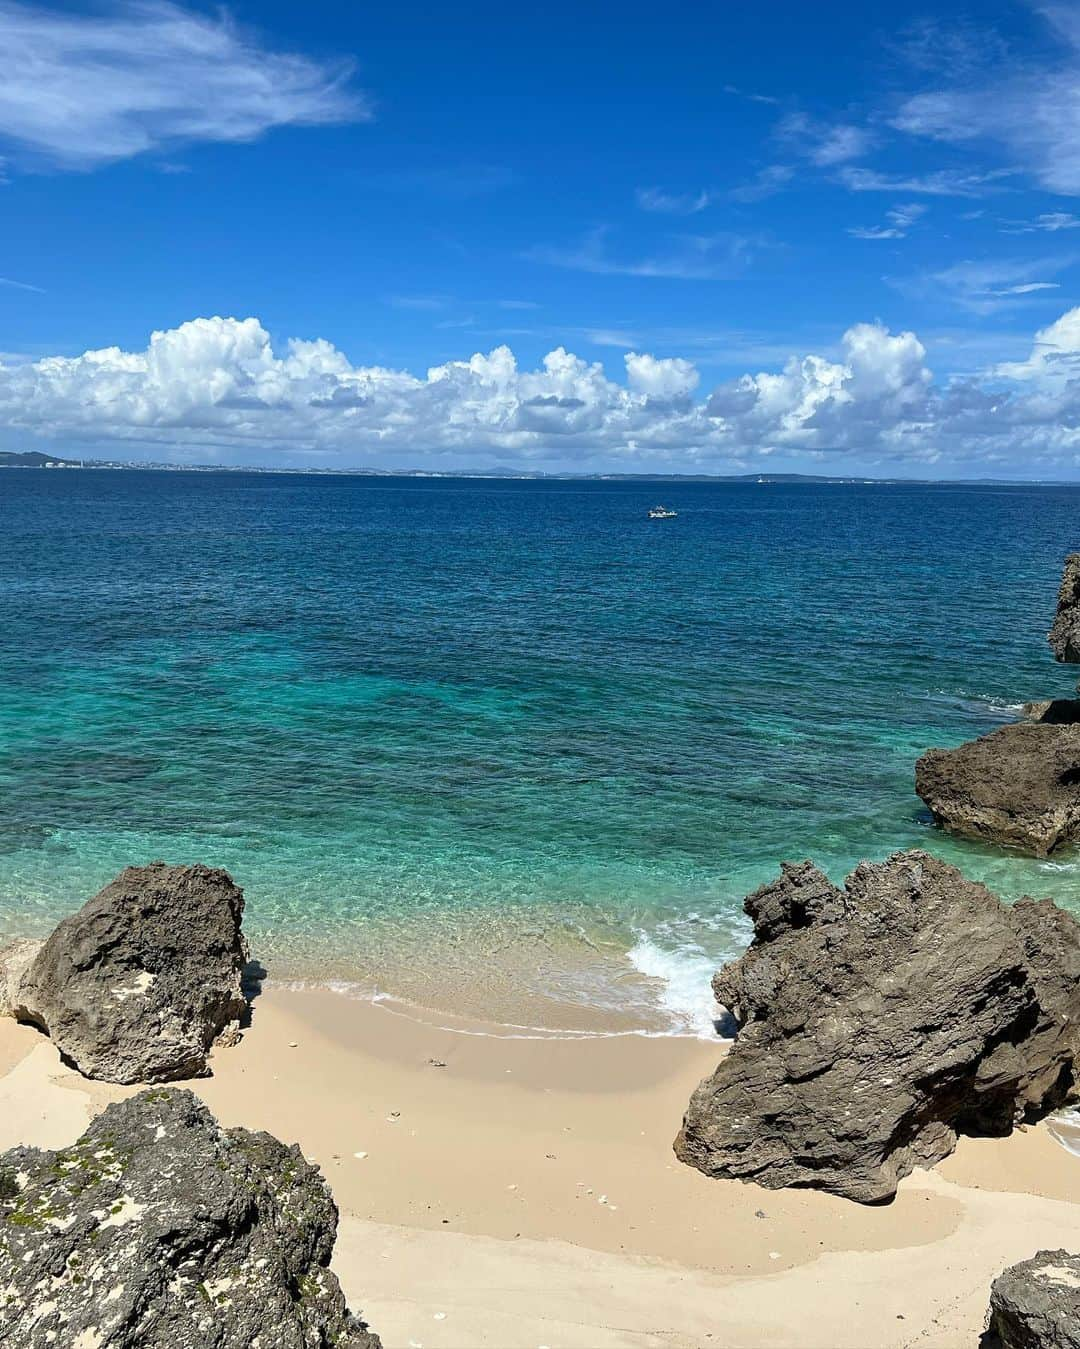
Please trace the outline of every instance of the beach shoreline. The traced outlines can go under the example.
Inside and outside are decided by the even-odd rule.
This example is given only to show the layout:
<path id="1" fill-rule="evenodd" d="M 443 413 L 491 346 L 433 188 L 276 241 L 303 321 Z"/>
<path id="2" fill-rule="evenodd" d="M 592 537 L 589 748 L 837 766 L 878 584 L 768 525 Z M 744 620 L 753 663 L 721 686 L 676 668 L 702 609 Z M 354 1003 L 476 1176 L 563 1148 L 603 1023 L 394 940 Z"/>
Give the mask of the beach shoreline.
<path id="1" fill-rule="evenodd" d="M 962 1139 L 953 1158 L 904 1182 L 894 1203 L 867 1207 L 811 1190 L 774 1190 L 708 1179 L 677 1161 L 670 1148 L 691 1089 L 725 1052 L 722 1041 L 634 1035 L 514 1038 L 463 1019 L 452 1029 L 330 992 L 284 988 L 269 981 L 252 1006 L 252 1023 L 239 1045 L 214 1051 L 213 1076 L 187 1083 L 226 1126 L 242 1124 L 297 1143 L 325 1173 L 343 1216 L 335 1264 L 350 1300 L 378 1327 L 388 1347 L 516 1346 L 781 1345 L 968 1345 L 977 1341 L 990 1282 L 1003 1267 L 1039 1248 L 1080 1243 L 1080 1164 L 1040 1125 L 1001 1139 Z M 22 1142 L 54 1147 L 72 1142 L 95 1112 L 136 1090 L 88 1081 L 63 1065 L 52 1043 L 29 1027 L 0 1021 L 0 1148 Z"/>
<path id="2" fill-rule="evenodd" d="M 293 931 L 267 931 L 245 913 L 245 931 L 259 964 L 277 988 L 330 993 L 355 1001 L 397 1006 L 413 1018 L 451 1024 L 478 1023 L 510 1033 L 579 1036 L 625 1034 L 711 1038 L 719 1010 L 710 993 L 713 970 L 741 953 L 750 934 L 748 921 L 710 923 L 692 916 L 703 927 L 717 927 L 715 949 L 707 950 L 689 934 L 660 934 L 632 923 L 619 932 L 601 924 L 592 929 L 536 913 L 532 919 L 478 912 L 467 915 L 447 913 L 352 925 L 347 940 L 334 928 L 320 937 L 326 952 Z M 47 923 L 0 924 L 0 941 L 47 937 L 53 928 Z M 726 933 L 737 926 L 742 934 L 738 941 Z"/>

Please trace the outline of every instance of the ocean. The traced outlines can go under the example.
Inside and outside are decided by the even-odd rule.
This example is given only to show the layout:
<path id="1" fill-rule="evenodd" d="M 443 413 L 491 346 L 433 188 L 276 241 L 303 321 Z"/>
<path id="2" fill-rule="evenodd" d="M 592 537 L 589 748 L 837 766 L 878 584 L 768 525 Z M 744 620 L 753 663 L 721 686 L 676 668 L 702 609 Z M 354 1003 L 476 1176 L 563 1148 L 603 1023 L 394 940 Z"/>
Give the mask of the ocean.
<path id="1" fill-rule="evenodd" d="M 700 1033 L 710 1026 L 709 974 L 748 939 L 740 901 L 788 859 L 812 858 L 838 880 L 859 860 L 918 845 L 946 858 L 1008 897 L 1047 893 L 1080 913 L 1080 862 L 1072 852 L 1042 862 L 942 836 L 913 794 L 913 762 L 927 746 L 957 744 L 1013 717 L 1023 700 L 1071 694 L 1080 671 L 1055 665 L 1046 643 L 1063 555 L 1080 544 L 1080 488 L 1047 487 L 537 481 L 200 472 L 7 470 L 0 472 L 0 937 L 44 933 L 125 866 L 158 858 L 223 865 L 246 890 L 249 942 L 271 974 L 532 1030 Z M 646 510 L 661 501 L 679 518 L 651 523 Z"/>

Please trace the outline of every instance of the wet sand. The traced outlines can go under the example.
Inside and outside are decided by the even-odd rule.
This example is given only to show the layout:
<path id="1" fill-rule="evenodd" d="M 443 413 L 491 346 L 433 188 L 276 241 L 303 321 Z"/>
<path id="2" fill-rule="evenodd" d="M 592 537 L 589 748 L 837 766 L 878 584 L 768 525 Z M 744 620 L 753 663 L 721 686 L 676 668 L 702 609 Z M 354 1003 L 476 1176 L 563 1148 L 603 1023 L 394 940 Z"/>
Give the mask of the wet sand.
<path id="1" fill-rule="evenodd" d="M 689 1093 L 724 1050 L 720 1042 L 618 1034 L 577 1040 L 515 1038 L 475 1022 L 445 1028 L 386 1005 L 269 986 L 254 1004 L 253 1023 L 239 1046 L 215 1052 L 212 1077 L 189 1083 L 224 1123 L 266 1129 L 301 1148 L 324 1169 L 343 1214 L 335 1264 L 354 1308 L 362 1309 L 390 1349 L 541 1346 L 562 1349 L 604 1349 L 608 1346 L 970 1346 L 978 1341 L 991 1280 L 1003 1267 L 1048 1245 L 1080 1248 L 1080 1164 L 1041 1125 L 1004 1140 L 963 1140 L 955 1155 L 931 1173 L 915 1173 L 889 1206 L 867 1207 L 808 1191 L 779 1191 L 710 1180 L 676 1162 L 670 1147 Z M 93 1112 L 132 1090 L 89 1083 L 62 1065 L 51 1043 L 30 1029 L 0 1021 L 0 1148 L 27 1141 L 53 1147 L 75 1139 Z"/>

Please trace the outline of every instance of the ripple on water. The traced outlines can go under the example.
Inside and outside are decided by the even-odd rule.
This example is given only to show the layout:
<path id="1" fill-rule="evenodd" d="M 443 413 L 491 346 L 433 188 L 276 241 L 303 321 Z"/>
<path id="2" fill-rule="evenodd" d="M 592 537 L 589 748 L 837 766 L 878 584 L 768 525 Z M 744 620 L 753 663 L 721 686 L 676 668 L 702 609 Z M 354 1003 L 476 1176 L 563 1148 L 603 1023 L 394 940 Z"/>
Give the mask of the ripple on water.
<path id="1" fill-rule="evenodd" d="M 569 1030 L 595 1022 L 705 1034 L 712 1013 L 707 975 L 746 941 L 742 896 L 774 875 L 780 859 L 812 857 L 838 880 L 860 859 L 915 845 L 930 848 L 1011 899 L 1031 891 L 1080 908 L 1080 866 L 1071 854 L 1043 864 L 939 835 L 911 792 L 917 754 L 990 730 L 1027 698 L 1069 694 L 1073 680 L 1054 665 L 1044 644 L 1062 555 L 1076 544 L 1073 489 L 677 485 L 678 528 L 659 532 L 643 519 L 656 487 L 630 483 L 530 483 L 124 472 L 10 476 L 1 504 L 6 540 L 21 564 L 0 595 L 0 935 L 44 931 L 130 862 L 197 859 L 227 867 L 246 888 L 252 945 L 277 976 L 339 981 L 437 1007 Z"/>

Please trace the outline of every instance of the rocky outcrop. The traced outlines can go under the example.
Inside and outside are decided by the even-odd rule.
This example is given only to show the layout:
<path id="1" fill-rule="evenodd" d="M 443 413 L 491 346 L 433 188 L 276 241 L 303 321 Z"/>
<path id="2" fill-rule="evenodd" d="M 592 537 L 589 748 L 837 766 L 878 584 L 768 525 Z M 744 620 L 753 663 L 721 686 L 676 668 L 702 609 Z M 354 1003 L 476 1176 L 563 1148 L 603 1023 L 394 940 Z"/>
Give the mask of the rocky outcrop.
<path id="1" fill-rule="evenodd" d="M 64 920 L 30 960 L 25 943 L 9 951 L 0 1000 L 12 1014 L 47 1031 L 62 1053 L 86 1076 L 121 1083 L 152 1083 L 202 1075 L 208 1071 L 207 1058 L 215 1039 L 236 1022 L 246 1007 L 240 980 L 248 956 L 241 929 L 244 896 L 225 871 L 200 865 L 170 866 L 157 861 L 147 866 L 127 868 L 78 912 Z"/>
<path id="2" fill-rule="evenodd" d="M 1058 598 L 1056 614 L 1048 639 L 1056 659 L 1060 662 L 1080 663 L 1080 553 L 1073 553 L 1066 558 Z"/>
<path id="3" fill-rule="evenodd" d="M 992 1349 L 1080 1349 L 1080 1256 L 1057 1250 L 1039 1252 L 1034 1258 L 1009 1268 L 996 1279 L 992 1287 L 988 1320 L 988 1332 L 982 1343 Z"/>
<path id="4" fill-rule="evenodd" d="M 1018 1121 L 1039 1117 L 1070 1097 L 1080 1045 L 1080 924 L 1048 900 L 1024 900 L 1011 908 L 951 866 L 915 850 L 857 867 L 840 890 L 809 862 L 783 866 L 781 878 L 744 901 L 756 933 L 747 954 L 715 975 L 714 994 L 734 1015 L 741 1029 L 730 1052 L 692 1098 L 674 1148 L 679 1158 L 712 1176 L 754 1181 L 769 1188 L 807 1185 L 863 1202 L 887 1200 L 912 1168 L 932 1165 L 952 1151 L 958 1132 L 1007 1134 Z"/>
<path id="5" fill-rule="evenodd" d="M 1056 724 L 1047 719 L 1036 724 L 1007 725 L 952 750 L 931 749 L 916 764 L 916 790 L 938 823 L 952 831 L 1045 856 L 1059 846 L 1080 839 L 1080 724 Z"/>
<path id="6" fill-rule="evenodd" d="M 0 1343 L 35 1349 L 254 1349 L 379 1349 L 379 1339 L 348 1311 L 336 1278 L 328 1271 L 339 1217 L 325 1180 L 299 1153 L 265 1133 L 223 1128 L 188 1090 L 153 1089 L 106 1108 L 73 1147 L 52 1153 L 22 1147 L 0 1156 Z"/>
<path id="7" fill-rule="evenodd" d="M 1045 856 L 1063 844 L 1080 841 L 1080 699 L 1050 699 L 1023 705 L 1024 716 L 1037 724 L 1003 726 L 976 740 L 952 749 L 930 749 L 916 765 L 916 792 L 930 809 L 937 823 L 954 832 Z M 1057 660 L 1080 663 L 1080 552 L 1065 560 L 1055 620 L 1048 638 Z"/>

